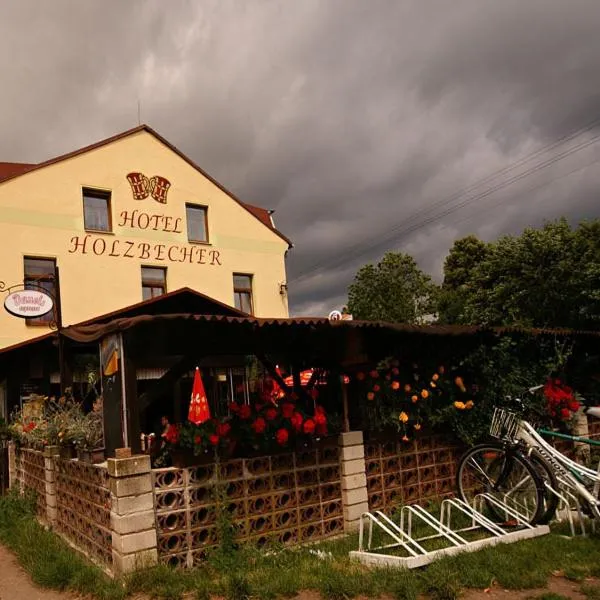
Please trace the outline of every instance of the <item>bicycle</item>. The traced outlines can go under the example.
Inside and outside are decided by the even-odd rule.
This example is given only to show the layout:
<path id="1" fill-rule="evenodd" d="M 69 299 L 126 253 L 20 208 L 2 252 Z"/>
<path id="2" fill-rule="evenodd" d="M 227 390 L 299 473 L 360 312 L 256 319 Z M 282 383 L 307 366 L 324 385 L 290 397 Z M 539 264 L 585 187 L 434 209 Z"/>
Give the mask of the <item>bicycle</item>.
<path id="1" fill-rule="evenodd" d="M 552 520 L 561 501 L 566 503 L 573 501 L 589 516 L 600 519 L 600 473 L 573 461 L 550 445 L 541 435 L 546 435 L 599 446 L 600 442 L 543 429 L 536 430 L 528 421 L 520 418 L 516 413 L 496 407 L 490 427 L 490 435 L 498 440 L 475 446 L 466 452 L 460 459 L 457 471 L 456 482 L 459 496 L 466 502 L 471 503 L 481 494 L 489 494 L 515 510 L 531 524 L 546 524 Z M 495 521 L 500 522 L 506 518 L 494 503 L 486 502 L 485 507 Z M 585 414 L 600 418 L 600 407 L 585 407 Z M 527 391 L 534 393 L 544 386 L 535 386 Z M 523 405 L 518 398 L 517 405 Z"/>

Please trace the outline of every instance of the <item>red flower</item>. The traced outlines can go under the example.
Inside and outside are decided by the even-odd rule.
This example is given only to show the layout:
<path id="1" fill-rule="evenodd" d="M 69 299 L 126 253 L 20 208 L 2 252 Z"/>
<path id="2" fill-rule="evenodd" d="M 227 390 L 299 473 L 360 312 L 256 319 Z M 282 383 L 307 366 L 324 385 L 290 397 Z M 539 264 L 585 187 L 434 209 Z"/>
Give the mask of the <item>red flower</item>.
<path id="1" fill-rule="evenodd" d="M 257 417 L 251 426 L 253 430 L 254 430 L 256 434 L 261 434 L 265 431 L 266 427 L 266 422 L 264 418 L 260 417 Z"/>
<path id="2" fill-rule="evenodd" d="M 561 417 L 564 419 L 568 419 L 570 416 L 570 412 L 568 408 L 562 408 L 560 412 Z"/>
<path id="3" fill-rule="evenodd" d="M 327 423 L 327 419 L 325 414 L 321 412 L 316 412 L 315 416 L 314 417 L 314 421 L 317 426 L 321 425 L 325 425 Z"/>
<path id="4" fill-rule="evenodd" d="M 240 409 L 240 405 L 239 404 L 235 402 L 231 402 L 229 405 L 229 411 L 233 413 L 233 414 L 237 414 L 238 413 Z"/>
<path id="5" fill-rule="evenodd" d="M 283 446 L 287 443 L 289 436 L 289 434 L 287 430 L 283 428 L 280 428 L 276 433 L 276 440 L 278 444 Z"/>
<path id="6" fill-rule="evenodd" d="M 209 436 L 209 442 L 214 446 L 218 445 L 220 439 L 218 435 L 214 434 L 213 434 Z"/>
<path id="7" fill-rule="evenodd" d="M 23 429 L 25 432 L 30 432 L 34 429 L 36 428 L 36 424 L 32 421 L 31 421 L 24 426 Z"/>
<path id="8" fill-rule="evenodd" d="M 202 443 L 202 439 L 200 435 L 196 435 L 194 438 L 194 443 L 198 445 L 200 445 Z"/>
<path id="9" fill-rule="evenodd" d="M 297 412 L 295 412 L 292 416 L 290 420 L 292 425 L 296 431 L 300 431 L 302 428 L 303 421 L 303 417 L 301 413 Z"/>
<path id="10" fill-rule="evenodd" d="M 379 374 L 377 370 L 374 369 L 370 371 L 370 376 L 375 379 L 379 377 Z"/>
<path id="11" fill-rule="evenodd" d="M 392 373 L 397 376 L 399 373 L 399 369 L 397 367 L 393 367 L 395 368 L 392 368 Z"/>
<path id="12" fill-rule="evenodd" d="M 239 409 L 239 415 L 241 419 L 246 420 L 250 418 L 252 412 L 250 406 L 246 404 L 243 404 Z"/>
<path id="13" fill-rule="evenodd" d="M 313 433 L 314 433 L 315 427 L 315 423 L 312 419 L 308 419 L 304 422 L 303 429 L 304 433 L 309 435 Z"/>
<path id="14" fill-rule="evenodd" d="M 380 391 L 380 389 L 381 389 L 379 385 L 375 384 L 373 387 L 373 391 L 376 392 Z"/>
<path id="15" fill-rule="evenodd" d="M 320 413 L 325 414 L 325 410 L 323 406 L 319 405 L 316 405 L 315 408 L 315 414 L 316 414 Z"/>
<path id="16" fill-rule="evenodd" d="M 284 418 L 291 418 L 294 412 L 295 408 L 294 404 L 290 403 L 291 402 L 287 402 L 283 404 L 282 404 L 281 408 L 282 414 Z"/>
<path id="17" fill-rule="evenodd" d="M 217 426 L 216 431 L 217 435 L 220 437 L 225 437 L 230 433 L 231 429 L 231 425 L 228 423 L 222 423 Z"/>
<path id="18" fill-rule="evenodd" d="M 580 403 L 578 401 L 574 400 L 569 403 L 569 410 L 573 411 L 571 412 L 576 412 L 578 411 L 580 407 Z"/>
<path id="19" fill-rule="evenodd" d="M 277 416 L 277 410 L 274 408 L 270 408 L 266 410 L 265 414 L 266 420 L 270 421 L 274 420 Z"/>

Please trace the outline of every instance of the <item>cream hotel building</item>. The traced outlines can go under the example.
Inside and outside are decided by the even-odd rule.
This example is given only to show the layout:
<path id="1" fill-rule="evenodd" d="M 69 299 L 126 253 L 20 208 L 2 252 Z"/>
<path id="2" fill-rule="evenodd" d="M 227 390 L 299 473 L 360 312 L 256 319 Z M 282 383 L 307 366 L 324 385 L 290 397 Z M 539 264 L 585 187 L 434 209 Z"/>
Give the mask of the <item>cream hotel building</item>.
<path id="1" fill-rule="evenodd" d="M 285 258 L 291 242 L 275 228 L 270 211 L 242 202 L 152 129 L 144 125 L 92 145 L 39 164 L 0 163 L 0 280 L 6 286 L 33 283 L 55 293 L 58 273 L 63 326 L 80 322 L 186 287 L 258 317 L 288 317 Z M 47 333 L 50 316 L 32 320 L 19 319 L 2 310 L 0 314 L 0 350 Z"/>

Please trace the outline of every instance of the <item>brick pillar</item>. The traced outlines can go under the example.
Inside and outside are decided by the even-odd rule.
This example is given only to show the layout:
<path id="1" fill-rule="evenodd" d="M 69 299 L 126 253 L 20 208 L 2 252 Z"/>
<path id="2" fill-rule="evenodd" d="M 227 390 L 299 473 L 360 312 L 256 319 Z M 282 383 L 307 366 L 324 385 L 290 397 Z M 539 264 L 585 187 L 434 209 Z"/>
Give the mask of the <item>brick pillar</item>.
<path id="1" fill-rule="evenodd" d="M 56 458 L 59 454 L 59 446 L 49 446 L 44 449 L 45 493 L 46 517 L 49 524 L 53 526 L 56 522 L 57 516 L 56 481 Z"/>
<path id="2" fill-rule="evenodd" d="M 366 477 L 365 457 L 362 431 L 353 431 L 340 434 L 339 440 L 341 469 L 341 480 L 344 521 L 344 529 L 346 533 L 357 529 L 361 515 L 369 510 Z"/>
<path id="3" fill-rule="evenodd" d="M 148 455 L 135 455 L 127 458 L 111 458 L 107 459 L 111 497 L 111 518 L 113 569 L 116 574 L 126 573 L 141 568 L 157 564 L 158 558 L 150 459 Z"/>

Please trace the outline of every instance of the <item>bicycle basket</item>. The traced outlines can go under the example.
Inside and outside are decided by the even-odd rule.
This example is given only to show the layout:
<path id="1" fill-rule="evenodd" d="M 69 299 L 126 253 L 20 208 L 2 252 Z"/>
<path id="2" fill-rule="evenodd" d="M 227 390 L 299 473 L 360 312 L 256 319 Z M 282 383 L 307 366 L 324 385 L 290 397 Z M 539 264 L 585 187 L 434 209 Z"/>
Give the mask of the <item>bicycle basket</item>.
<path id="1" fill-rule="evenodd" d="M 514 441 L 519 427 L 519 419 L 515 413 L 499 408 L 495 408 L 494 411 L 490 427 L 490 435 L 495 438 L 500 439 L 505 439 L 510 441 Z"/>

